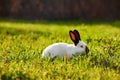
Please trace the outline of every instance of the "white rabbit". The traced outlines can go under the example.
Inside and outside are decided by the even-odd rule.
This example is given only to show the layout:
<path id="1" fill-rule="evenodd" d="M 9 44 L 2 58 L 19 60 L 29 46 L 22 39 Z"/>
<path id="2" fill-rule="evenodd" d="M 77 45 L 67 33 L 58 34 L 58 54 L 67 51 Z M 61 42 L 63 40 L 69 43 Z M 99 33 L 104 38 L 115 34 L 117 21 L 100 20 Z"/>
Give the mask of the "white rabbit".
<path id="1" fill-rule="evenodd" d="M 69 34 L 71 39 L 74 43 L 74 46 L 73 44 L 61 43 L 55 43 L 51 45 L 44 49 L 46 50 L 43 50 L 42 57 L 48 57 L 48 56 L 52 58 L 53 61 L 55 57 L 61 58 L 60 57 L 66 56 L 67 60 L 71 59 L 72 57 L 72 55 L 86 54 L 90 51 L 89 50 L 86 44 L 82 41 L 81 40 L 79 32 L 77 30 L 71 31 L 70 29 Z"/>

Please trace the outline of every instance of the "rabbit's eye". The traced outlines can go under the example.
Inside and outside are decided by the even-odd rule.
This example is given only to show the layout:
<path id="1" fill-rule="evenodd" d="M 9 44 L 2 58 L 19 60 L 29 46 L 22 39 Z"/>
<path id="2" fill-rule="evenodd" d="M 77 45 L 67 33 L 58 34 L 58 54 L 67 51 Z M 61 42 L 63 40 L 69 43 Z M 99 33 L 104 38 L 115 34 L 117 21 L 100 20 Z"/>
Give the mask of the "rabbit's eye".
<path id="1" fill-rule="evenodd" d="M 83 45 L 80 45 L 81 48 L 83 48 Z"/>

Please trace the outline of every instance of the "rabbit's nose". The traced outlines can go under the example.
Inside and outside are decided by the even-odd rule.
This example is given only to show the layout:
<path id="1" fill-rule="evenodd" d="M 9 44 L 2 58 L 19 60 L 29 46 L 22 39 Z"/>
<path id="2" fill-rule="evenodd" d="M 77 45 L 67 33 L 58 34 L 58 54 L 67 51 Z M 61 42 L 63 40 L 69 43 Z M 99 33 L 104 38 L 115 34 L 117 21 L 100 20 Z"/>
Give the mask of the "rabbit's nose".
<path id="1" fill-rule="evenodd" d="M 87 46 L 86 45 L 85 52 L 86 50 L 86 55 L 89 51 L 89 50 Z"/>

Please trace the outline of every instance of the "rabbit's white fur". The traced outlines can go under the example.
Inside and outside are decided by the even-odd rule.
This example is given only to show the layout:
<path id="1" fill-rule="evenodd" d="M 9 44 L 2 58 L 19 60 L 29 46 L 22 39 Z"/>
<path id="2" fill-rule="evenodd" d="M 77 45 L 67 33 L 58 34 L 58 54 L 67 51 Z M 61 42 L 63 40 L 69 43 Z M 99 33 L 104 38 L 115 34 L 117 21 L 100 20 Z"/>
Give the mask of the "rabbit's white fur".
<path id="1" fill-rule="evenodd" d="M 86 45 L 84 42 L 80 41 L 79 42 L 77 46 L 76 46 L 72 44 L 62 43 L 55 43 L 49 46 L 43 51 L 42 56 L 43 57 L 51 56 L 49 57 L 53 58 L 56 57 L 61 58 L 59 57 L 66 56 L 68 60 L 69 59 L 73 56 L 72 55 L 84 54 L 85 53 L 85 49 Z M 83 48 L 80 48 L 82 44 Z"/>
<path id="2" fill-rule="evenodd" d="M 43 51 L 42 56 L 43 57 L 48 57 L 49 56 L 53 59 L 56 57 L 60 58 L 61 57 L 66 55 L 66 58 L 69 59 L 73 56 L 71 55 L 85 54 L 89 52 L 89 50 L 86 44 L 82 41 L 81 40 L 79 32 L 76 30 L 72 31 L 69 31 L 69 34 L 71 39 L 74 43 L 74 45 L 65 43 L 55 43 L 49 46 Z"/>

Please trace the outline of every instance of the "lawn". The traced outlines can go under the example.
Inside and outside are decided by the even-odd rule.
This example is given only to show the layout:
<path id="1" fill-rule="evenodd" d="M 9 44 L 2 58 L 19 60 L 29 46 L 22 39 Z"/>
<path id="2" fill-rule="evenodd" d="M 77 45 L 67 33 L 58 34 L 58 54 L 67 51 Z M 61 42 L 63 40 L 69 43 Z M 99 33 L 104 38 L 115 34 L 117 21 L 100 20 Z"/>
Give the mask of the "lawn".
<path id="1" fill-rule="evenodd" d="M 105 21 L 93 21 L 89 22 L 77 21 L 31 21 L 11 20 L 0 20 L 0 80 L 119 80 L 120 78 L 120 21 L 113 21 L 109 22 Z M 76 57 L 73 57 L 72 60 L 68 61 L 62 59 L 57 59 L 53 62 L 50 61 L 50 58 L 44 59 L 41 58 L 41 55 L 44 48 L 53 43 L 60 42 L 64 42 L 68 43 L 73 44 L 69 36 L 69 30 L 73 30 L 76 29 L 80 32 L 81 38 L 83 41 L 87 43 L 90 50 L 89 54 L 87 56 L 85 55 L 80 55 Z"/>

